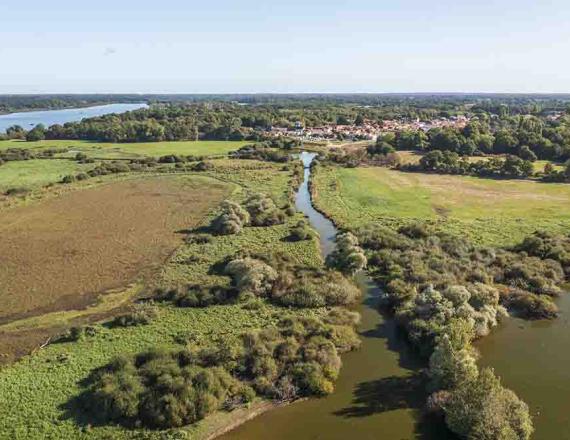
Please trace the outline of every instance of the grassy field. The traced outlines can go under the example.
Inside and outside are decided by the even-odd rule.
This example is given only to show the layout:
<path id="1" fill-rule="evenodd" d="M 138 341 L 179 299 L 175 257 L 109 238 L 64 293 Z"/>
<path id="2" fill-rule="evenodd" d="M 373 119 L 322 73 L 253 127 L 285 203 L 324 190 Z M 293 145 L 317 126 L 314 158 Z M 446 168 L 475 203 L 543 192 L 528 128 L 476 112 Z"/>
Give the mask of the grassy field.
<path id="1" fill-rule="evenodd" d="M 350 227 L 358 226 L 371 222 L 382 222 L 395 225 L 416 220 L 429 220 L 440 228 L 461 235 L 469 234 L 476 243 L 503 245 L 513 244 L 537 229 L 567 232 L 570 227 L 570 184 L 547 184 L 529 181 L 479 179 L 479 178 L 399 172 L 382 168 L 319 168 L 315 178 L 316 201 L 319 208 L 330 214 L 341 226 Z"/>
<path id="2" fill-rule="evenodd" d="M 179 308 L 163 303 L 159 308 L 159 317 L 146 326 L 111 329 L 103 325 L 96 325 L 97 334 L 76 342 L 55 343 L 0 370 L 0 438 L 22 439 L 67 438 L 105 439 L 114 438 L 127 439 L 202 438 L 240 416 L 240 412 L 218 413 L 193 426 L 167 433 L 147 430 L 128 430 L 115 426 L 90 426 L 79 423 L 73 410 L 68 404 L 81 390 L 80 382 L 94 369 L 106 365 L 114 355 L 138 353 L 158 345 L 180 350 L 189 339 L 199 344 L 210 344 L 217 340 L 237 337 L 243 331 L 271 326 L 283 315 L 285 309 L 266 304 L 257 310 L 248 310 L 238 305 L 211 306 L 203 309 Z M 317 241 L 290 242 L 286 239 L 292 226 L 302 217 L 298 214 L 283 225 L 268 227 L 248 227 L 238 236 L 213 236 L 210 243 L 184 243 L 176 250 L 148 284 L 147 289 L 155 285 L 199 284 L 203 285 L 228 284 L 230 278 L 210 273 L 212 265 L 241 250 L 246 250 L 267 253 L 275 251 L 287 254 L 295 261 L 306 266 L 314 266 L 322 264 Z M 206 191 L 214 178 L 219 182 L 214 184 L 232 187 L 231 197 L 238 200 L 243 199 L 249 191 L 262 191 L 272 195 L 279 201 L 284 201 L 284 193 L 291 174 L 280 165 L 250 161 L 234 161 L 216 160 L 214 170 L 189 178 L 201 180 L 200 191 Z M 0 327 L 0 334 L 12 334 L 22 330 L 17 321 Z M 320 309 L 309 310 L 303 309 L 301 313 L 307 315 L 323 313 Z M 209 218 L 205 218 L 201 224 L 209 224 Z M 176 179 L 189 179 L 182 175 Z"/>
<path id="3" fill-rule="evenodd" d="M 143 274 L 162 264 L 183 241 L 179 230 L 196 226 L 212 208 L 218 205 L 229 192 L 229 187 L 216 180 L 195 176 L 167 176 L 120 181 L 68 193 L 56 198 L 8 210 L 0 215 L 0 233 L 4 238 L 0 243 L 0 324 L 19 318 L 64 309 L 81 308 L 93 301 L 93 295 L 109 290 L 123 287 L 134 282 Z"/>
<path id="4" fill-rule="evenodd" d="M 0 194 L 11 188 L 25 188 L 32 189 L 60 181 L 65 175 L 74 174 L 94 168 L 94 164 L 79 164 L 72 160 L 33 160 L 8 162 L 0 166 Z"/>
<path id="5" fill-rule="evenodd" d="M 0 150 L 11 148 L 41 149 L 52 148 L 69 148 L 73 151 L 62 156 L 71 157 L 80 151 L 94 158 L 134 158 L 147 156 L 156 157 L 173 154 L 178 155 L 222 155 L 238 149 L 250 142 L 218 141 L 188 141 L 141 143 L 106 143 L 76 140 L 48 140 L 35 142 L 15 141 L 0 141 Z"/>

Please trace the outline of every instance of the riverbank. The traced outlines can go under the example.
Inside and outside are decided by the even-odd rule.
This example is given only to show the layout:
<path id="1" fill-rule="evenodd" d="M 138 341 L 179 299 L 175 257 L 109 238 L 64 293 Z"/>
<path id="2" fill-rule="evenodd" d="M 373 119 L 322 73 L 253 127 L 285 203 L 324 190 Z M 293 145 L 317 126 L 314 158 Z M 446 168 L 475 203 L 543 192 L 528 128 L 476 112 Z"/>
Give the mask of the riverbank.
<path id="1" fill-rule="evenodd" d="M 416 355 L 398 329 L 393 320 L 379 312 L 380 291 L 374 282 L 361 272 L 356 279 L 363 293 L 362 301 L 355 309 L 361 316 L 358 332 L 362 342 L 361 349 L 342 355 L 343 365 L 333 393 L 323 398 L 316 398 L 266 412 L 220 437 L 225 440 L 246 440 L 266 438 L 287 440 L 293 438 L 312 438 L 343 439 L 354 437 L 361 439 L 377 439 L 379 431 L 387 438 L 404 438 L 445 439 L 448 432 L 442 424 L 426 423 L 422 409 L 426 397 L 422 379 L 419 370 L 425 366 L 423 361 Z M 316 155 L 312 153 L 303 153 L 301 157 L 305 166 L 304 180 L 297 195 L 296 202 L 297 209 L 307 217 L 313 228 L 319 232 L 322 252 L 324 257 L 334 250 L 334 241 L 337 230 L 332 221 L 316 210 L 309 189 L 311 178 L 310 164 Z"/>

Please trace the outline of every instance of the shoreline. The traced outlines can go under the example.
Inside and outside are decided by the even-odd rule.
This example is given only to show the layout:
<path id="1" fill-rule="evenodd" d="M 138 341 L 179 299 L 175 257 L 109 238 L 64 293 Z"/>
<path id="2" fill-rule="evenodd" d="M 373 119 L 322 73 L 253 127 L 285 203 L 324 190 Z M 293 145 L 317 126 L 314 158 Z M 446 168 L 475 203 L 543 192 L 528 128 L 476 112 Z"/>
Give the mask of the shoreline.
<path id="1" fill-rule="evenodd" d="M 240 408 L 228 413 L 230 415 L 236 412 L 242 412 L 243 414 L 238 415 L 237 420 L 230 420 L 227 424 L 223 424 L 212 432 L 206 434 L 203 440 L 214 440 L 234 430 L 247 422 L 252 420 L 270 411 L 284 407 L 307 400 L 309 398 L 301 398 L 295 400 L 282 402 L 268 401 L 262 401 L 257 404 L 252 405 L 250 408 Z"/>
<path id="2" fill-rule="evenodd" d="M 107 102 L 103 101 L 101 102 L 93 103 L 82 105 L 77 105 L 62 107 L 52 108 L 42 107 L 17 109 L 13 111 L 4 112 L 6 111 L 0 111 L 0 116 L 4 116 L 23 113 L 25 113 L 55 111 L 69 110 L 90 108 L 94 107 L 98 107 L 107 105 L 124 104 L 144 104 L 148 105 L 148 102 L 135 102 L 131 103 L 119 102 Z"/>

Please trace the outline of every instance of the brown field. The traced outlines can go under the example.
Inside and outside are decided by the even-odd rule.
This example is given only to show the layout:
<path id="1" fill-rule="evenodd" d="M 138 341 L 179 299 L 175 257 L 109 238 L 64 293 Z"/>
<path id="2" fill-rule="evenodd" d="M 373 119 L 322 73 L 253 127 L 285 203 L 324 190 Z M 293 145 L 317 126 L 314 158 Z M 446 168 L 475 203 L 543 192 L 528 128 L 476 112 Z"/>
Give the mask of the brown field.
<path id="1" fill-rule="evenodd" d="M 92 304 L 100 294 L 113 289 L 125 288 L 131 283 L 143 280 L 155 271 L 181 242 L 182 237 L 179 231 L 197 225 L 213 206 L 217 205 L 227 193 L 227 186 L 211 180 L 192 177 L 164 177 L 142 180 L 122 181 L 68 193 L 57 198 L 9 210 L 0 214 L 0 324 L 56 311 L 80 309 Z"/>

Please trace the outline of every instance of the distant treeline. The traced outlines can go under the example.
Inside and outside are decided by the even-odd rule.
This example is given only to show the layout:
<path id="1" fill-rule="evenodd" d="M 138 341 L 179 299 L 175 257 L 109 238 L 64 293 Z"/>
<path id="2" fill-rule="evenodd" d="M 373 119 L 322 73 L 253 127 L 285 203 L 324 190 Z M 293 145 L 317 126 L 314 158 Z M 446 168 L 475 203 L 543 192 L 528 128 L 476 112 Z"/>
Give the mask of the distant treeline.
<path id="1" fill-rule="evenodd" d="M 380 137 L 376 142 L 375 151 L 384 152 L 392 148 L 399 150 L 434 151 L 434 150 L 455 152 L 461 156 L 504 154 L 514 155 L 528 161 L 543 160 L 565 161 L 570 159 L 570 118 L 567 114 L 562 113 L 553 118 L 531 115 L 501 116 L 491 113 L 477 113 L 464 128 L 434 128 L 427 132 L 419 131 L 403 131 L 396 133 L 389 133 Z"/>
<path id="2" fill-rule="evenodd" d="M 138 103 L 145 100 L 137 95 L 0 95 L 0 114 L 17 112 L 22 111 L 45 110 L 52 110 L 83 107 L 106 104 L 117 103 Z"/>
<path id="3" fill-rule="evenodd" d="M 363 124 L 367 121 L 379 122 L 392 119 L 429 121 L 461 115 L 468 115 L 472 120 L 465 129 L 439 128 L 424 132 L 401 132 L 384 136 L 379 141 L 400 149 L 455 151 L 462 155 L 485 154 L 514 154 L 526 160 L 542 159 L 563 160 L 570 158 L 570 122 L 567 109 L 570 105 L 570 98 L 508 95 L 473 96 L 455 95 L 152 95 L 91 95 L 84 99 L 78 94 L 72 102 L 54 98 L 52 105 L 56 106 L 71 102 L 77 104 L 112 99 L 116 101 L 127 102 L 146 100 L 152 103 L 150 108 L 119 114 L 112 114 L 37 130 L 30 139 L 82 139 L 119 142 L 208 139 L 225 140 L 263 140 L 267 135 L 267 130 L 274 126 L 294 128 L 299 122 L 304 128 L 331 124 Z M 20 127 L 14 127 L 8 131 L 7 137 L 29 137 Z M 22 98 L 35 102 L 31 97 Z"/>

